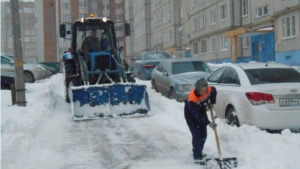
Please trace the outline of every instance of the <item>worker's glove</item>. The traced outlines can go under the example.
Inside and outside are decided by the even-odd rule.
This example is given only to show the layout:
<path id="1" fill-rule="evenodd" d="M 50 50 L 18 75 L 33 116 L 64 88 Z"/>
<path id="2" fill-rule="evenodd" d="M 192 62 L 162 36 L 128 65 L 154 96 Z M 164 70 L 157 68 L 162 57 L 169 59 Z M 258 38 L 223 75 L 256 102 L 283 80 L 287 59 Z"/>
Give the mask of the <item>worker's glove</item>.
<path id="1" fill-rule="evenodd" d="M 210 126 L 213 130 L 213 128 L 217 127 L 217 124 L 213 122 L 210 122 L 209 124 L 209 128 Z"/>

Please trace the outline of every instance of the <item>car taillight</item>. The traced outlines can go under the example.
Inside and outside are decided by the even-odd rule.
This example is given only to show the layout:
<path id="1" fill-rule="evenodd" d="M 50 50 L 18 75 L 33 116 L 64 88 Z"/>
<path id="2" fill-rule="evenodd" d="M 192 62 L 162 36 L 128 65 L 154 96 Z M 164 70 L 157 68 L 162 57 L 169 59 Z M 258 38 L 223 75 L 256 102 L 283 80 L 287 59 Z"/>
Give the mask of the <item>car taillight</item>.
<path id="1" fill-rule="evenodd" d="M 147 69 L 152 68 L 154 68 L 156 66 L 152 64 L 143 64 L 143 67 Z"/>
<path id="2" fill-rule="evenodd" d="M 258 105 L 266 103 L 275 103 L 273 96 L 271 94 L 256 92 L 247 92 L 246 95 L 247 97 L 251 103 L 251 104 L 256 105 Z"/>

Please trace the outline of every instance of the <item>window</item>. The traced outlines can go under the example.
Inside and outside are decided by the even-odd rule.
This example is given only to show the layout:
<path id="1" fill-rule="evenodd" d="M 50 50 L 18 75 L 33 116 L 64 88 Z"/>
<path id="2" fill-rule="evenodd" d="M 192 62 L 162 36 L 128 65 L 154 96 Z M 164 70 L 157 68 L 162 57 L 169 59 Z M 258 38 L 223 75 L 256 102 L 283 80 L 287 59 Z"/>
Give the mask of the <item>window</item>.
<path id="1" fill-rule="evenodd" d="M 6 58 L 1 56 L 1 64 L 10 64 L 10 60 Z"/>
<path id="2" fill-rule="evenodd" d="M 109 10 L 109 5 L 103 5 L 103 10 Z"/>
<path id="3" fill-rule="evenodd" d="M 188 12 L 187 14 L 187 19 L 191 18 L 190 17 L 190 14 Z"/>
<path id="4" fill-rule="evenodd" d="M 258 68 L 256 69 L 249 69 L 245 70 L 245 72 L 250 81 L 251 85 L 263 84 L 280 83 L 299 82 L 300 82 L 300 74 L 295 69 L 291 68 L 270 68 L 266 69 L 262 68 L 263 69 Z"/>
<path id="5" fill-rule="evenodd" d="M 121 20 L 123 18 L 121 17 L 123 16 L 119 15 L 114 16 L 117 17 L 114 19 L 118 20 Z"/>
<path id="6" fill-rule="evenodd" d="M 206 16 L 204 15 L 202 15 L 200 19 L 201 19 L 201 25 L 200 23 L 201 27 L 200 25 L 201 30 L 203 28 L 205 28 L 206 24 Z"/>
<path id="7" fill-rule="evenodd" d="M 94 15 L 94 16 L 98 16 L 98 12 L 97 9 L 91 9 L 91 13 L 95 14 Z"/>
<path id="8" fill-rule="evenodd" d="M 122 26 L 116 26 L 116 31 L 122 31 Z"/>
<path id="9" fill-rule="evenodd" d="M 172 40 L 172 30 L 170 30 L 169 33 L 170 36 L 170 40 Z"/>
<path id="10" fill-rule="evenodd" d="M 86 13 L 79 13 L 79 18 L 83 18 L 88 16 L 87 15 Z"/>
<path id="11" fill-rule="evenodd" d="M 214 83 L 218 83 L 220 81 L 220 77 L 221 78 L 223 73 L 226 68 L 227 67 L 222 67 L 218 69 L 208 78 L 208 81 Z"/>
<path id="12" fill-rule="evenodd" d="M 193 6 L 197 6 L 198 0 L 193 0 Z"/>
<path id="13" fill-rule="evenodd" d="M 96 4 L 98 0 L 90 0 L 91 5 L 92 4 Z"/>
<path id="14" fill-rule="evenodd" d="M 221 20 L 223 20 L 227 19 L 227 12 L 226 5 L 227 4 L 221 6 Z"/>
<path id="15" fill-rule="evenodd" d="M 231 84 L 239 84 L 239 79 L 236 71 L 232 68 L 227 68 L 226 71 L 225 71 L 220 83 Z"/>
<path id="16" fill-rule="evenodd" d="M 183 9 L 181 7 L 181 18 L 183 18 Z"/>
<path id="17" fill-rule="evenodd" d="M 169 21 L 171 21 L 171 11 L 169 11 Z"/>
<path id="18" fill-rule="evenodd" d="M 207 51 L 207 40 L 201 40 L 200 44 L 201 42 L 201 48 L 200 49 L 202 54 L 205 54 Z"/>
<path id="19" fill-rule="evenodd" d="M 288 16 L 290 17 L 283 18 L 282 21 L 282 36 L 285 37 L 292 37 L 296 35 L 296 23 L 295 16 Z"/>
<path id="20" fill-rule="evenodd" d="M 79 8 L 86 8 L 87 7 L 87 3 L 85 2 L 79 2 Z"/>
<path id="21" fill-rule="evenodd" d="M 222 35 L 221 36 L 221 50 L 227 50 L 228 46 L 228 39 L 226 38 Z"/>
<path id="22" fill-rule="evenodd" d="M 248 0 L 243 0 L 242 3 L 242 8 L 243 16 L 247 16 L 248 14 Z"/>
<path id="23" fill-rule="evenodd" d="M 63 3 L 62 6 L 63 9 L 69 9 L 70 8 L 70 4 L 68 3 Z"/>
<path id="24" fill-rule="evenodd" d="M 170 74 L 170 63 L 166 61 L 163 67 L 162 73 L 163 72 L 168 72 L 166 73 Z"/>
<path id="25" fill-rule="evenodd" d="M 248 37 L 244 37 L 243 40 L 243 48 L 248 48 L 249 46 L 249 42 L 250 38 Z"/>
<path id="26" fill-rule="evenodd" d="M 265 6 L 264 6 L 256 9 L 256 18 L 262 17 L 268 15 L 269 13 L 269 5 Z"/>
<path id="27" fill-rule="evenodd" d="M 180 31 L 181 35 L 181 39 L 184 39 L 184 33 L 182 28 Z"/>
<path id="28" fill-rule="evenodd" d="M 194 31 L 198 30 L 197 29 L 197 19 L 193 19 Z"/>
<path id="29" fill-rule="evenodd" d="M 162 63 L 161 61 L 157 67 L 157 71 L 162 72 L 163 67 L 164 63 L 164 61 L 162 61 Z"/>
<path id="30" fill-rule="evenodd" d="M 217 49 L 217 47 L 216 44 L 217 46 L 216 41 L 217 43 L 216 39 L 217 38 L 212 38 L 212 52 L 215 52 Z"/>
<path id="31" fill-rule="evenodd" d="M 63 19 L 61 20 L 66 21 L 71 21 L 71 16 L 69 15 L 63 15 Z"/>
<path id="32" fill-rule="evenodd" d="M 199 54 L 198 53 L 198 42 L 194 42 L 196 43 L 193 43 L 193 55 Z"/>
<path id="33" fill-rule="evenodd" d="M 116 4 L 116 9 L 120 9 L 121 8 L 121 4 L 119 3 L 120 4 Z"/>
<path id="34" fill-rule="evenodd" d="M 216 22 L 216 10 L 215 9 L 211 11 L 210 12 L 210 24 L 215 24 Z"/>

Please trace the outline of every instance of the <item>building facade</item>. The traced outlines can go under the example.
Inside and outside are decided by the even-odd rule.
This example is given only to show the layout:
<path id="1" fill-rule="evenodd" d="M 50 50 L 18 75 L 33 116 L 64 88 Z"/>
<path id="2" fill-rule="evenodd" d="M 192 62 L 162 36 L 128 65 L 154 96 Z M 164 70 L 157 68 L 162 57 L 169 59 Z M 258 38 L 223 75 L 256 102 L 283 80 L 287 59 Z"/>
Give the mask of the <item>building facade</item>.
<path id="1" fill-rule="evenodd" d="M 24 61 L 32 62 L 36 62 L 38 61 L 37 57 L 38 53 L 36 45 L 37 35 L 37 30 L 35 26 L 36 22 L 35 17 L 36 10 L 35 7 L 34 2 L 26 2 L 20 1 L 19 4 L 20 23 L 21 31 L 22 49 L 23 57 Z M 12 14 L 11 7 L 11 3 L 8 1 L 4 1 L 6 2 L 1 2 L 1 52 L 6 53 L 8 53 L 14 55 L 13 36 L 12 32 L 13 32 Z"/>
<path id="2" fill-rule="evenodd" d="M 136 0 L 132 0 L 134 8 L 133 16 L 134 28 L 134 42 L 126 45 L 134 45 L 134 51 L 127 51 L 128 55 L 135 56 L 141 51 L 150 50 L 162 50 L 167 51 L 174 56 L 174 53 L 181 51 L 190 51 L 190 57 L 199 57 L 206 61 L 215 63 L 230 62 L 243 62 L 256 61 L 261 62 L 274 61 L 291 65 L 300 65 L 300 38 L 300 0 L 282 0 L 280 1 L 266 0 L 257 1 L 255 0 L 156 0 L 150 2 L 150 9 L 145 8 L 148 1 Z M 149 17 L 143 14 L 148 14 L 147 10 L 150 11 L 150 26 L 146 25 Z M 129 49 L 132 46 L 125 46 Z M 151 46 L 144 45 L 150 43 Z M 144 36 L 150 34 L 152 36 Z M 151 28 L 150 30 L 144 28 Z"/>

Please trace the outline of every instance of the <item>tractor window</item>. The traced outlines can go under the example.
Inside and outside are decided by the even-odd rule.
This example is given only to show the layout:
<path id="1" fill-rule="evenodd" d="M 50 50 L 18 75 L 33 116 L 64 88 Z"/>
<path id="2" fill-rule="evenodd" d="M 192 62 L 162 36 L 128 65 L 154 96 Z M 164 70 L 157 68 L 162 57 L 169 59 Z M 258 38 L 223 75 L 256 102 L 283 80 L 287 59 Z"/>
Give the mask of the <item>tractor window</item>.
<path id="1" fill-rule="evenodd" d="M 77 35 L 76 40 L 76 50 L 77 52 L 80 48 L 81 51 L 82 44 L 85 37 L 84 35 L 84 31 L 80 31 L 78 26 L 77 28 L 76 37 Z"/>

